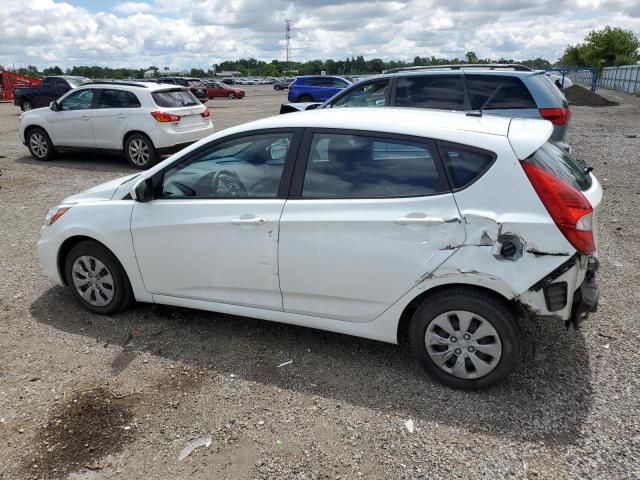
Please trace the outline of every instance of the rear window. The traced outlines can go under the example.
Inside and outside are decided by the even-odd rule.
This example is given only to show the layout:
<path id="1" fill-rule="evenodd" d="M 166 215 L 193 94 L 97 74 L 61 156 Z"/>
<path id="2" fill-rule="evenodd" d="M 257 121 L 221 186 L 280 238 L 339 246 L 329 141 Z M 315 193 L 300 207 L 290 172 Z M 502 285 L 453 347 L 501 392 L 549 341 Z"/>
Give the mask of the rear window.
<path id="1" fill-rule="evenodd" d="M 592 186 L 592 180 L 590 175 L 587 171 L 586 166 L 573 159 L 565 150 L 550 142 L 547 142 L 532 155 L 526 161 L 564 181 L 575 188 L 581 191 L 586 191 Z"/>
<path id="2" fill-rule="evenodd" d="M 151 93 L 154 101 L 159 107 L 172 108 L 176 108 L 188 106 L 200 105 L 200 103 L 190 91 L 184 90 L 170 90 L 166 91 L 160 91 Z"/>
<path id="3" fill-rule="evenodd" d="M 465 104 L 465 96 L 463 82 L 460 75 L 451 75 L 447 76 L 418 76 L 400 77 L 397 82 L 396 93 L 396 106 L 401 107 L 408 107 L 453 110 L 464 110 Z"/>
<path id="4" fill-rule="evenodd" d="M 506 76 L 476 75 L 467 75 L 466 80 L 470 95 L 472 108 L 473 110 L 486 109 L 516 109 L 537 108 L 536 103 L 525 85 L 519 78 Z"/>
<path id="5" fill-rule="evenodd" d="M 442 154 L 443 161 L 446 169 L 453 189 L 461 189 L 471 184 L 485 173 L 494 161 L 495 155 L 489 152 L 456 145 L 439 143 L 439 147 Z"/>

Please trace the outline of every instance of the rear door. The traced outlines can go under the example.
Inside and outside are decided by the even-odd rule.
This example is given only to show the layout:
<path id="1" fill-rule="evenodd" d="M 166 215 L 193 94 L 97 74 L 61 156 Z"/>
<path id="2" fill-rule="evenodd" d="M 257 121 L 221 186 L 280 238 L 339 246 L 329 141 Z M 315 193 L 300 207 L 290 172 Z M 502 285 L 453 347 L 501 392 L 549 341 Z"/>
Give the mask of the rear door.
<path id="1" fill-rule="evenodd" d="M 354 131 L 316 129 L 307 131 L 296 168 L 290 198 L 285 205 L 280 223 L 279 269 L 284 311 L 356 322 L 372 321 L 451 255 L 453 248 L 464 241 L 464 231 L 455 201 L 447 183 L 433 142 L 411 137 Z"/>
<path id="2" fill-rule="evenodd" d="M 122 140 L 129 121 L 131 108 L 140 108 L 140 103 L 137 97 L 131 92 L 125 90 L 115 89 L 100 89 L 97 101 L 97 107 L 93 113 L 92 123 L 95 141 L 97 148 L 114 149 L 123 149 Z"/>

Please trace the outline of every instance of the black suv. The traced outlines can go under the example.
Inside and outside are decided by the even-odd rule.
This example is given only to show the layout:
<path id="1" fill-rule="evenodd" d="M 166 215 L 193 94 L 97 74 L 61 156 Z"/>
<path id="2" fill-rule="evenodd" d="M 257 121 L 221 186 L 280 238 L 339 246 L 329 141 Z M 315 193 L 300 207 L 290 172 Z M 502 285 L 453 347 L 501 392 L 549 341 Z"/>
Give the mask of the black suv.
<path id="1" fill-rule="evenodd" d="M 199 78 L 181 77 L 162 77 L 157 80 L 157 83 L 172 84 L 188 87 L 191 92 L 195 97 L 203 103 L 205 103 L 209 100 L 206 86 L 204 84 Z"/>
<path id="2" fill-rule="evenodd" d="M 383 74 L 364 79 L 344 89 L 324 103 L 282 104 L 280 114 L 317 108 L 372 107 L 405 107 L 478 112 L 511 117 L 547 119 L 555 125 L 551 140 L 570 150 L 564 141 L 571 114 L 567 101 L 563 94 L 542 71 L 534 71 L 522 65 L 489 64 L 485 65 L 455 65 L 428 67 L 413 67 L 390 70 Z"/>

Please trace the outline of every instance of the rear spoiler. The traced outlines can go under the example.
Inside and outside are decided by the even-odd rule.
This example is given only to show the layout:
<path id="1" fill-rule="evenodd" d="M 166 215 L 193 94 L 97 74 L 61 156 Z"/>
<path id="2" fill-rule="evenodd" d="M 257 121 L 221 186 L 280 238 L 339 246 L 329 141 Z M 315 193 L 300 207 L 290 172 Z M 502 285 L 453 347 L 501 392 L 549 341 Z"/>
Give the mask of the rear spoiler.
<path id="1" fill-rule="evenodd" d="M 518 159 L 523 160 L 530 156 L 549 140 L 553 131 L 553 124 L 547 120 L 514 118 L 510 122 L 507 136 L 512 148 Z"/>

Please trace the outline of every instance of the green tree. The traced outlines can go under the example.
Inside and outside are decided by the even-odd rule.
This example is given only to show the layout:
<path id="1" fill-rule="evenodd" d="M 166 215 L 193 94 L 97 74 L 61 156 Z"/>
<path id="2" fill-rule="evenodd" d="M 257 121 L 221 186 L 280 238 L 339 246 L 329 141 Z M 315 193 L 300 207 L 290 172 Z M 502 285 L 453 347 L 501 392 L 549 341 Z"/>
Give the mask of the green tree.
<path id="1" fill-rule="evenodd" d="M 276 67 L 273 63 L 269 63 L 271 64 L 267 64 L 262 67 L 262 74 L 265 76 L 269 77 L 273 77 L 278 75 L 278 71 Z"/>
<path id="2" fill-rule="evenodd" d="M 475 64 L 479 63 L 479 60 L 475 52 L 471 51 L 468 51 L 465 55 L 465 59 L 467 63 L 471 64 Z"/>
<path id="3" fill-rule="evenodd" d="M 567 47 L 558 64 L 570 66 L 589 66 L 597 68 L 636 63 L 638 59 L 638 50 L 640 46 L 640 42 L 632 31 L 606 26 L 603 30 L 590 31 L 583 43 Z"/>

